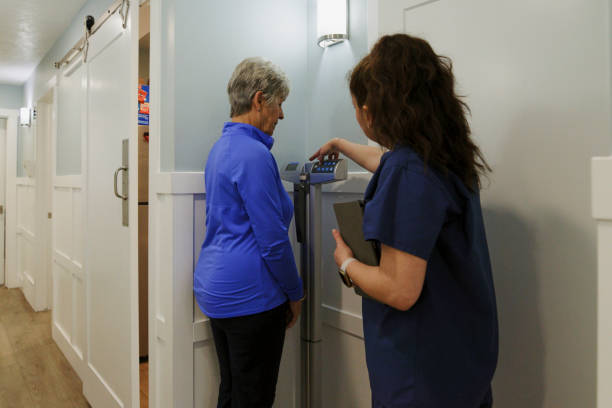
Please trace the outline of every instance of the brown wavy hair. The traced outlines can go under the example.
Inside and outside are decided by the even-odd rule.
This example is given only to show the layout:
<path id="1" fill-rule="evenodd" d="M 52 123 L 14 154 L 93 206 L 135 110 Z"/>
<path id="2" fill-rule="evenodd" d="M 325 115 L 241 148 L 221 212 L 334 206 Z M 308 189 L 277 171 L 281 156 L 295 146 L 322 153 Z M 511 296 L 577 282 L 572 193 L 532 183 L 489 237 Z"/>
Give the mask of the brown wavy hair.
<path id="1" fill-rule="evenodd" d="M 349 88 L 359 107 L 366 105 L 373 121 L 371 125 L 376 142 L 389 149 L 402 145 L 410 146 L 426 164 L 448 176 L 449 171 L 457 175 L 470 190 L 475 191 L 481 187 L 480 176 L 492 171 L 479 148 L 470 138 L 470 127 L 466 117 L 470 109 L 454 91 L 455 78 L 452 72 L 452 63 L 449 58 L 437 55 L 425 40 L 403 34 L 396 34 L 381 37 L 369 53 L 358 63 L 350 75 Z"/>

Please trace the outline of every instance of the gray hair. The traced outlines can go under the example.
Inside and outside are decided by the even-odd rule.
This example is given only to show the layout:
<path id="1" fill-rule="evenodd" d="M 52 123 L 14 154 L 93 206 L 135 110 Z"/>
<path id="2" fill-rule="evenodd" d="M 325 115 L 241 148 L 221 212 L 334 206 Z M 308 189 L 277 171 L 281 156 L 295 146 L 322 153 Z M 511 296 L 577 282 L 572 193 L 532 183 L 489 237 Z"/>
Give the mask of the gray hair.
<path id="1" fill-rule="evenodd" d="M 289 93 L 289 82 L 284 72 L 277 66 L 271 62 L 260 57 L 254 57 L 245 59 L 237 65 L 228 83 L 227 90 L 231 108 L 230 117 L 234 117 L 250 111 L 252 99 L 257 91 L 262 91 L 265 100 L 267 104 L 285 100 Z"/>

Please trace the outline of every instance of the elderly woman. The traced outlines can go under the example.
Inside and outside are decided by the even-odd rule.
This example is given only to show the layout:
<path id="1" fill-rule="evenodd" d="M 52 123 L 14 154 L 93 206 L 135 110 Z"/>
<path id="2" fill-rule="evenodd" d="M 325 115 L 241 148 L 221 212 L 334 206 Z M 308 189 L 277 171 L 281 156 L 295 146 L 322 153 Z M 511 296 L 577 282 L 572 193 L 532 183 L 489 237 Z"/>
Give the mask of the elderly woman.
<path id="1" fill-rule="evenodd" d="M 288 229 L 293 213 L 292 203 L 281 182 L 276 162 L 270 150 L 274 142 L 272 135 L 278 121 L 284 118 L 282 104 L 289 94 L 288 81 L 284 73 L 270 62 L 259 58 L 247 58 L 235 68 L 227 87 L 231 109 L 231 121 L 224 124 L 221 136 L 210 152 L 205 169 L 206 199 L 206 235 L 194 274 L 194 293 L 201 310 L 210 318 L 220 369 L 221 380 L 217 407 L 272 407 L 286 329 L 294 325 L 300 312 L 303 289 L 288 237 Z"/>

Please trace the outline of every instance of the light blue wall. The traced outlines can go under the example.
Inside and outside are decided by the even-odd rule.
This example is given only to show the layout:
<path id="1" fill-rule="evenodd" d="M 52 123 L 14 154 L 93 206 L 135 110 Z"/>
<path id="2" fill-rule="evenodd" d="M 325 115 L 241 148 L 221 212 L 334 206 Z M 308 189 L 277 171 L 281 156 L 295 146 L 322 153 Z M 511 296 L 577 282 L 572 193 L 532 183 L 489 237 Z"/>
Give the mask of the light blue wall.
<path id="1" fill-rule="evenodd" d="M 0 84 L 0 109 L 18 109 L 23 106 L 23 97 L 24 89 L 23 85 L 16 85 Z"/>
<path id="2" fill-rule="evenodd" d="M 287 74 L 291 83 L 291 92 L 284 106 L 285 119 L 276 127 L 273 151 L 280 167 L 289 160 L 305 160 L 310 154 L 331 137 L 337 136 L 361 143 L 368 142 L 355 121 L 348 88 L 346 75 L 361 57 L 367 53 L 366 0 L 350 0 L 349 41 L 326 49 L 319 48 L 316 43 L 316 0 L 286 2 L 282 0 L 215 2 L 193 2 L 177 0 L 165 5 L 162 39 L 166 44 L 162 58 L 174 58 L 174 72 L 170 74 L 175 84 L 175 121 L 174 132 L 162 132 L 161 149 L 161 165 L 163 171 L 202 171 L 211 147 L 220 135 L 223 123 L 229 119 L 229 107 L 226 91 L 227 82 L 236 64 L 246 57 L 263 56 L 278 64 Z M 359 167 L 351 162 L 352 171 Z M 174 37 L 167 35 L 174 28 Z M 162 104 L 165 99 L 162 89 Z"/>
<path id="3" fill-rule="evenodd" d="M 360 59 L 368 53 L 367 41 L 366 8 L 367 0 L 349 0 L 349 41 L 345 42 L 323 49 L 316 44 L 316 0 L 308 0 L 308 14 L 309 18 L 307 47 L 308 51 L 308 69 L 307 86 L 309 90 L 309 103 L 307 151 L 310 153 L 315 151 L 328 140 L 333 137 L 341 137 L 358 143 L 367 144 L 367 139 L 356 122 L 348 86 L 347 75 Z M 349 161 L 349 170 L 363 170 L 354 163 Z"/>
<path id="4" fill-rule="evenodd" d="M 199 2 L 175 1 L 176 24 L 175 31 L 175 119 L 174 152 L 170 149 L 165 150 L 162 141 L 162 170 L 202 171 L 209 151 L 220 135 L 223 123 L 229 120 L 229 105 L 226 90 L 227 83 L 236 65 L 246 57 L 261 56 L 269 59 L 282 68 L 290 79 L 290 94 L 284 105 L 285 119 L 279 122 L 274 134 L 275 142 L 273 152 L 279 164 L 291 158 L 302 158 L 306 149 L 308 100 L 307 95 L 307 1 L 268 0 L 264 1 L 238 0 L 230 2 L 206 1 Z M 172 166 L 172 153 L 176 162 Z"/>
<path id="5" fill-rule="evenodd" d="M 66 53 L 81 37 L 84 33 L 83 23 L 85 16 L 92 15 L 97 19 L 113 1 L 107 0 L 89 0 L 74 17 L 70 25 L 43 58 L 28 80 L 25 85 L 25 97 L 24 101 L 26 106 L 33 106 L 46 92 L 47 82 L 60 72 L 52 64 L 61 59 Z M 81 135 L 77 133 L 64 134 L 58 131 L 57 138 L 57 148 L 56 163 L 57 175 L 81 174 Z M 59 99 L 58 104 L 63 103 Z"/>

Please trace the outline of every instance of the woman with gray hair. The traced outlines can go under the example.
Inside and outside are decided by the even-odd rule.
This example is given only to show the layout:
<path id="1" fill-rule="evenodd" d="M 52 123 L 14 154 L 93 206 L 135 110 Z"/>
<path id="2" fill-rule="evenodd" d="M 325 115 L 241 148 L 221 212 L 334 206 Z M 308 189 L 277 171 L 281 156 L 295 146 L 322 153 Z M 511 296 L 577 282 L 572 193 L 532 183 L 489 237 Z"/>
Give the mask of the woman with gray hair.
<path id="1" fill-rule="evenodd" d="M 284 118 L 282 104 L 289 94 L 288 81 L 284 73 L 272 63 L 260 58 L 247 58 L 235 68 L 227 87 L 231 109 L 231 121 L 225 123 L 221 136 L 210 151 L 205 170 L 206 198 L 206 235 L 194 273 L 194 293 L 201 310 L 210 318 L 220 369 L 221 380 L 217 408 L 256 407 L 272 407 L 286 329 L 294 325 L 299 315 L 304 294 L 301 280 L 298 274 L 288 235 L 288 229 L 293 213 L 292 203 L 282 184 L 276 162 L 270 151 L 274 141 L 272 135 L 278 121 Z"/>

